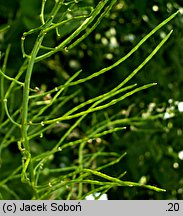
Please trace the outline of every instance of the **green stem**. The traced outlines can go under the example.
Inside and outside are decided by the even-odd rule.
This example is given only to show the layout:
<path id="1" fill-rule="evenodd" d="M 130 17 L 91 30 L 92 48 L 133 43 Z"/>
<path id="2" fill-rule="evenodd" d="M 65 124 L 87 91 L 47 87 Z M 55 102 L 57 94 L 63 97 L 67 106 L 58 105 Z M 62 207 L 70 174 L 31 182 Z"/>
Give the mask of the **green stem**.
<path id="1" fill-rule="evenodd" d="M 61 0 L 56 3 L 54 7 L 42 29 L 37 38 L 34 46 L 32 50 L 31 54 L 28 58 L 28 63 L 27 68 L 24 85 L 23 88 L 23 92 L 22 113 L 22 125 L 21 129 L 22 137 L 21 143 L 19 141 L 19 148 L 23 150 L 21 151 L 23 155 L 22 160 L 23 158 L 22 171 L 22 180 L 25 181 L 30 184 L 36 195 L 36 193 L 35 186 L 36 182 L 32 159 L 31 155 L 30 150 L 28 135 L 28 115 L 29 101 L 30 87 L 31 77 L 36 57 L 41 47 L 42 42 L 46 33 L 45 29 L 49 27 L 51 25 L 54 18 L 60 8 L 62 3 L 63 3 L 63 0 Z M 28 178 L 26 173 L 28 168 L 30 179 Z M 24 33 L 23 38 L 25 38 L 26 33 Z M 22 143 L 23 147 L 22 149 L 21 144 Z"/>
<path id="2" fill-rule="evenodd" d="M 38 52 L 42 41 L 44 37 L 44 34 L 42 34 L 40 38 L 39 36 L 38 38 L 33 49 L 31 54 L 31 58 L 29 60 L 26 74 L 24 86 L 23 91 L 23 95 L 22 114 L 22 126 L 21 130 L 22 134 L 22 139 L 23 147 L 28 154 L 30 156 L 24 159 L 28 162 L 27 164 L 28 169 L 29 167 L 30 179 L 31 185 L 34 190 L 35 178 L 35 176 L 33 170 L 33 164 L 32 162 L 30 150 L 28 138 L 28 123 L 27 125 L 28 117 L 28 108 L 29 100 L 30 86 L 31 76 L 33 69 L 34 64 L 36 56 Z M 22 175 L 26 177 L 27 179 L 26 170 L 24 166 L 22 170 Z"/>
<path id="3" fill-rule="evenodd" d="M 0 94 L 1 100 L 2 105 L 1 103 L 2 108 L 0 120 L 0 122 L 1 124 L 4 118 L 5 112 L 3 104 L 4 94 L 5 96 L 4 88 L 5 90 L 4 81 L 4 76 L 1 76 L 0 84 L 0 88 L 1 96 Z M 8 45 L 5 55 L 5 56 L 1 72 L 1 74 L 7 76 L 5 75 L 6 67 L 7 63 L 10 50 L 11 46 L 12 45 Z"/>

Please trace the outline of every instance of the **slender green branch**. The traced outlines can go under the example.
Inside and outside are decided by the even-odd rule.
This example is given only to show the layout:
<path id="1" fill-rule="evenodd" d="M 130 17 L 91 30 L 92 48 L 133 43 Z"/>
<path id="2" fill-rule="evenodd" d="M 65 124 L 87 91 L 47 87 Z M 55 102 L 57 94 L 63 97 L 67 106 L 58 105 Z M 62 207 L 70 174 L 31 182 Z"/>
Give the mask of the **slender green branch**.
<path id="1" fill-rule="evenodd" d="M 109 1 L 110 0 L 105 0 L 107 1 L 100 1 L 96 7 L 92 12 L 90 16 L 86 19 L 85 20 L 75 31 L 60 44 L 53 50 L 36 58 L 36 62 L 37 62 L 44 59 L 49 57 L 55 53 L 65 48 L 67 49 L 68 44 L 78 36 L 82 31 L 86 30 L 89 25 L 91 24 L 106 5 Z M 114 1 L 116 0 L 112 0 Z M 110 3 L 111 5 L 111 2 Z"/>
<path id="2" fill-rule="evenodd" d="M 23 91 L 22 113 L 22 126 L 21 130 L 22 134 L 22 139 L 21 141 L 26 153 L 23 158 L 24 162 L 24 166 L 22 172 L 22 180 L 27 179 L 26 171 L 29 169 L 30 179 L 31 184 L 34 190 L 35 186 L 35 175 L 33 170 L 33 166 L 31 156 L 29 144 L 28 135 L 28 111 L 29 101 L 30 87 L 31 77 L 33 69 L 35 62 L 35 60 L 41 46 L 43 40 L 46 34 L 45 29 L 51 25 L 53 20 L 60 8 L 63 1 L 57 1 L 49 16 L 37 38 L 28 61 L 27 69 L 25 79 Z"/>
<path id="3" fill-rule="evenodd" d="M 5 121 L 1 124 L 0 125 L 0 129 L 5 128 L 5 127 L 10 121 L 9 117 L 8 119 L 7 117 L 6 121 Z M 19 114 L 20 112 L 20 110 L 16 110 L 16 112 L 15 112 L 11 115 L 12 117 L 13 118 Z M 18 117 L 17 122 L 19 119 Z M 4 100 L 6 100 L 5 98 Z"/>
<path id="4" fill-rule="evenodd" d="M 29 94 L 30 90 L 30 84 L 31 76 L 34 64 L 35 59 L 38 52 L 43 39 L 45 35 L 43 32 L 37 40 L 33 49 L 32 54 L 31 52 L 31 57 L 28 63 L 26 75 L 24 85 L 23 97 L 22 112 L 22 139 L 24 147 L 28 152 L 30 150 L 28 144 L 27 133 L 28 125 L 27 120 L 28 112 Z"/>
<path id="5" fill-rule="evenodd" d="M 65 144 L 61 146 L 58 145 L 58 144 L 51 150 L 47 152 L 45 152 L 39 155 L 34 157 L 33 160 L 33 161 L 37 161 L 49 156 L 57 152 L 59 152 L 66 148 L 70 147 L 74 147 L 82 143 L 86 143 L 89 139 L 101 137 L 108 134 L 119 131 L 124 130 L 127 128 L 125 127 L 115 127 L 117 128 L 107 130 L 97 134 L 92 134 L 87 137 L 85 137 L 85 138 L 70 142 Z"/>
<path id="6" fill-rule="evenodd" d="M 7 99 L 2 100 L 4 101 L 4 103 L 5 111 L 9 119 L 12 123 L 20 128 L 21 128 L 21 125 L 14 121 L 10 115 L 8 110 L 7 103 Z"/>
<path id="7" fill-rule="evenodd" d="M 74 115 L 68 116 L 62 116 L 62 117 L 51 120 L 45 121 L 44 124 L 49 124 L 57 121 L 66 120 L 78 117 L 83 115 L 87 113 L 89 113 L 106 108 L 113 104 L 114 104 L 119 101 L 124 99 L 129 96 L 140 90 L 142 90 L 143 87 L 139 88 L 138 88 L 133 91 L 129 92 L 121 97 L 119 100 L 114 99 L 109 103 L 102 106 L 101 106 L 78 113 Z M 118 86 L 116 88 L 122 87 L 124 85 L 134 76 L 147 64 L 150 60 L 158 51 L 168 39 L 172 33 L 174 31 L 170 31 L 170 32 L 158 45 L 150 54 L 133 72 Z M 144 88 L 147 88 L 151 86 L 149 86 L 144 86 Z M 115 88 L 113 91 L 116 90 Z M 100 101 L 96 102 L 99 103 L 99 102 Z M 153 85 L 155 85 L 154 83 Z M 103 99 L 102 100 L 103 102 Z"/>
<path id="8" fill-rule="evenodd" d="M 42 4 L 41 9 L 40 18 L 43 25 L 45 24 L 44 16 L 44 12 L 45 6 L 47 0 L 42 0 Z"/>
<path id="9" fill-rule="evenodd" d="M 39 198 L 42 199 L 46 199 L 52 192 L 57 190 L 58 189 L 67 185 L 69 185 L 75 183 L 79 183 L 92 184 L 97 185 L 104 186 L 104 185 L 112 187 L 116 186 L 131 187 L 141 187 L 145 188 L 159 192 L 165 192 L 166 190 L 153 186 L 149 185 L 142 185 L 138 183 L 125 181 L 120 181 L 119 179 L 111 177 L 101 173 L 99 174 L 95 171 L 84 169 L 84 171 L 89 172 L 96 175 L 101 177 L 104 178 L 109 179 L 109 181 L 105 181 L 90 180 L 86 180 L 76 179 L 68 181 L 64 181 L 55 185 L 52 185 L 50 182 L 50 188 L 48 187 L 42 190 L 38 190 L 39 193 L 46 190 L 46 192 Z"/>
<path id="10" fill-rule="evenodd" d="M 99 103 L 99 101 L 102 102 L 110 98 L 114 97 L 114 96 L 123 92 L 129 90 L 137 85 L 135 84 L 128 86 L 123 88 L 119 90 L 118 90 L 119 88 L 117 88 L 117 87 L 108 92 L 94 98 L 90 99 L 87 101 L 82 103 L 70 110 L 61 117 L 67 116 L 84 107 L 87 105 L 91 104 L 91 103 L 95 102 Z M 120 85 L 118 85 L 119 87 L 120 87 Z"/>
<path id="11" fill-rule="evenodd" d="M 9 25 L 5 25 L 7 26 L 3 26 L 3 28 L 0 28 L 0 33 L 7 31 L 11 26 Z"/>
<path id="12" fill-rule="evenodd" d="M 89 169 L 83 169 L 83 172 L 87 172 L 100 177 L 110 181 L 114 183 L 116 183 L 122 186 L 126 186 L 131 187 L 135 186 L 140 187 L 138 186 L 143 187 L 153 190 L 154 190 L 158 192 L 165 192 L 166 190 L 156 187 L 148 185 L 143 185 L 138 183 L 126 181 L 121 181 L 120 179 L 113 177 L 110 176 L 102 173 L 101 172 Z"/>
<path id="13" fill-rule="evenodd" d="M 76 85 L 85 82 L 105 73 L 106 72 L 111 70 L 119 65 L 127 59 L 136 51 L 141 47 L 143 43 L 159 30 L 161 28 L 174 18 L 179 12 L 178 10 L 177 12 L 173 14 L 161 23 L 156 27 L 148 34 L 141 40 L 140 41 L 132 50 L 123 57 L 117 61 L 113 64 L 108 67 L 104 68 L 97 72 L 96 72 L 89 76 L 85 78 L 83 78 L 77 81 L 71 83 L 71 85 Z M 171 32 L 170 33 L 171 35 Z"/>
<path id="14" fill-rule="evenodd" d="M 18 84 L 22 86 L 24 86 L 24 83 L 19 81 L 15 79 L 10 77 L 3 73 L 3 72 L 0 68 L 0 74 L 5 78 L 8 80 L 13 81 Z"/>
<path id="15" fill-rule="evenodd" d="M 26 69 L 27 67 L 27 58 L 23 63 L 18 72 L 16 76 L 12 81 L 9 87 L 6 92 L 5 97 L 6 98 L 8 98 L 12 90 L 17 82 L 22 75 Z"/>
<path id="16" fill-rule="evenodd" d="M 91 31 L 92 33 L 94 29 L 99 25 L 101 21 L 109 11 L 110 11 L 113 6 L 117 1 L 118 0 L 112 0 L 110 3 L 110 5 L 106 7 L 106 8 L 102 14 L 101 12 L 101 14 L 97 20 L 82 36 L 66 48 L 69 50 L 73 48 L 82 41 L 90 34 L 91 34 Z"/>
<path id="17" fill-rule="evenodd" d="M 4 82 L 5 75 L 6 77 L 5 73 L 7 65 L 8 58 L 11 47 L 11 45 L 7 45 L 9 46 L 7 47 L 5 55 L 3 64 L 2 69 L 2 71 L 0 68 L 0 72 L 2 76 L 1 75 L 0 84 L 0 88 L 1 96 L 0 94 L 1 100 L 1 104 L 2 108 L 0 120 L 0 123 L 3 121 L 5 113 L 4 111 L 5 111 L 3 107 L 3 101 L 5 93 L 4 91 L 5 87 Z"/>
<path id="18" fill-rule="evenodd" d="M 137 92 L 153 86 L 157 84 L 156 83 L 152 83 L 152 84 L 145 85 L 127 93 L 117 99 L 113 99 L 112 101 L 108 103 L 94 108 L 92 107 L 91 106 L 88 110 L 80 112 L 79 113 L 67 116 L 64 116 L 50 120 L 44 121 L 44 124 L 50 124 L 55 122 L 64 121 L 62 120 L 67 120 L 79 117 L 80 116 L 82 116 L 89 113 L 101 110 L 109 107 L 119 102 L 120 101 L 121 101 Z M 100 102 L 102 101 L 97 101 L 97 105 Z"/>
<path id="19" fill-rule="evenodd" d="M 47 27 L 46 32 L 48 32 L 52 30 L 54 30 L 59 27 L 60 27 L 65 24 L 71 21 L 76 20 L 80 20 L 86 18 L 88 18 L 88 15 L 80 15 L 82 16 L 78 16 L 70 18 L 67 19 L 62 21 L 55 24 L 54 24 L 48 28 Z"/>
<path id="20" fill-rule="evenodd" d="M 65 89 L 63 85 L 63 88 L 60 89 L 51 100 L 49 104 L 47 104 L 44 108 L 39 111 L 37 115 L 35 115 L 31 121 L 34 121 L 35 118 L 36 120 L 38 116 L 39 116 L 53 104 L 64 90 Z M 80 70 L 72 76 L 66 83 L 67 86 L 73 79 L 74 79 L 83 71 L 81 70 Z"/>

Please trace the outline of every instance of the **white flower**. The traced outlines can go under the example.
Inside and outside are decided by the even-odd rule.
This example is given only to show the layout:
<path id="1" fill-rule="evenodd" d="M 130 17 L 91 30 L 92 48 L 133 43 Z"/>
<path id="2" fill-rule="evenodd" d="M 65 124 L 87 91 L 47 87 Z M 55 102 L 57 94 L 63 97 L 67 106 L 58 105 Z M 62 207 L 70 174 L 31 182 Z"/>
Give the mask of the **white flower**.
<path id="1" fill-rule="evenodd" d="M 182 160 L 183 160 L 183 150 L 179 152 L 178 155 L 179 159 Z"/>
<path id="2" fill-rule="evenodd" d="M 178 108 L 179 112 L 183 112 L 183 101 L 178 103 Z"/>
<path id="3" fill-rule="evenodd" d="M 100 193 L 94 193 L 96 194 L 92 194 L 85 197 L 86 200 L 95 200 L 95 196 L 96 197 L 100 195 Z M 108 200 L 107 195 L 108 194 L 102 194 L 98 200 Z"/>

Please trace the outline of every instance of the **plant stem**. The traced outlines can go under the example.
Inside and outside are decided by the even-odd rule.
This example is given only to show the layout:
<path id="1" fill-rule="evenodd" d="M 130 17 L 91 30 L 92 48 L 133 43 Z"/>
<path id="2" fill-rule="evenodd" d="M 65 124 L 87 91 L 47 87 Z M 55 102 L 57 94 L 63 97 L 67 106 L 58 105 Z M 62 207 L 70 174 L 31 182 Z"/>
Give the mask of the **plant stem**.
<path id="1" fill-rule="evenodd" d="M 28 135 L 28 115 L 29 101 L 30 87 L 31 77 L 36 57 L 41 47 L 42 42 L 47 32 L 46 33 L 46 28 L 47 28 L 51 25 L 54 18 L 61 6 L 64 0 L 60 0 L 62 1 L 57 1 L 47 20 L 41 30 L 37 38 L 31 53 L 30 56 L 25 55 L 24 51 L 23 54 L 25 56 L 27 56 L 28 60 L 27 70 L 26 73 L 25 80 L 23 88 L 23 92 L 22 113 L 22 121 L 21 130 L 22 138 L 21 142 L 18 142 L 19 148 L 23 155 L 22 160 L 23 160 L 22 169 L 21 180 L 26 182 L 30 184 L 35 193 L 35 195 L 37 194 L 35 188 L 36 181 L 35 176 L 31 154 L 30 149 Z M 28 178 L 26 173 L 28 168 L 29 175 L 30 177 Z M 28 33 L 24 33 L 23 37 L 22 37 L 24 41 L 26 34 Z M 23 147 L 22 149 L 21 144 L 22 142 Z"/>
<path id="2" fill-rule="evenodd" d="M 1 94 L 0 97 L 1 101 L 2 105 L 1 103 L 2 108 L 0 120 L 0 123 L 2 123 L 2 120 L 3 122 L 5 112 L 3 104 L 4 94 L 5 96 L 4 88 L 5 90 L 4 83 L 4 76 L 1 76 L 0 83 L 0 90 Z M 5 75 L 6 67 L 7 63 L 10 50 L 11 46 L 12 45 L 8 45 L 5 55 L 4 62 L 2 68 L 2 74 Z"/>
<path id="3" fill-rule="evenodd" d="M 32 51 L 30 58 L 28 62 L 27 70 L 26 74 L 25 79 L 23 90 L 23 94 L 22 113 L 22 125 L 21 129 L 22 135 L 22 143 L 24 148 L 26 152 L 28 152 L 30 157 L 29 160 L 30 160 L 29 165 L 30 181 L 33 188 L 34 188 L 35 178 L 33 170 L 33 165 L 32 163 L 30 150 L 28 136 L 28 108 L 29 100 L 30 86 L 31 76 L 36 57 L 40 47 L 45 34 L 44 32 L 41 32 L 37 39 Z M 27 175 L 24 173 L 22 173 L 22 175 Z M 25 159 L 28 160 L 28 158 Z"/>

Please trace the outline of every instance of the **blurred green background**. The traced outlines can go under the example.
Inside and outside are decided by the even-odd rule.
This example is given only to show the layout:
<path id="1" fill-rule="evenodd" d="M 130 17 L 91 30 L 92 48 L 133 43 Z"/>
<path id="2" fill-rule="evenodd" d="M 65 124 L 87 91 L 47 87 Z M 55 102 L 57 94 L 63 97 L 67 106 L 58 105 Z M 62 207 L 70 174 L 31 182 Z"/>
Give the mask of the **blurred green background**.
<path id="1" fill-rule="evenodd" d="M 141 92 L 106 110 L 105 115 L 110 117 L 116 115 L 122 118 L 132 118 L 131 123 L 126 125 L 127 129 L 125 132 L 112 134 L 105 137 L 106 144 L 105 151 L 127 152 L 127 156 L 118 164 L 106 171 L 106 173 L 116 176 L 121 173 L 121 170 L 128 171 L 124 179 L 138 182 L 142 182 L 160 187 L 166 189 L 167 193 L 159 193 L 139 188 L 113 188 L 108 193 L 108 199 L 183 199 L 183 160 L 180 153 L 183 149 L 183 112 L 178 111 L 178 105 L 183 99 L 183 17 L 180 13 L 175 19 L 159 31 L 142 46 L 132 57 L 116 68 L 104 75 L 90 81 L 81 86 L 82 91 L 78 100 L 85 100 L 98 95 L 117 85 L 121 79 L 122 80 L 140 64 L 162 38 L 172 29 L 174 30 L 172 36 L 158 53 L 143 69 L 139 74 L 132 79 L 132 83 L 144 84 L 152 82 L 158 82 L 157 86 Z M 87 37 L 80 45 L 68 52 L 61 52 L 41 63 L 36 65 L 32 79 L 32 87 L 41 86 L 50 89 L 56 85 L 63 83 L 78 69 L 82 68 L 84 77 L 96 71 L 113 63 L 129 51 L 149 32 L 163 20 L 183 6 L 183 2 L 176 0 L 161 0 L 157 1 L 139 0 L 119 0 L 113 8 L 111 12 L 95 30 L 92 34 Z M 12 46 L 8 64 L 8 74 L 13 77 L 16 71 L 23 61 L 20 46 L 20 40 L 23 32 L 39 25 L 39 13 L 41 1 L 35 0 L 0 0 L 0 28 L 4 27 L 8 23 L 10 26 L 9 32 L 0 34 L 0 47 L 1 53 L 5 52 L 7 46 L 10 42 Z M 79 133 L 83 133 L 91 128 L 98 122 L 103 119 L 103 113 L 98 113 L 93 115 L 92 119 L 88 117 L 80 126 Z M 72 30 L 74 23 L 63 28 L 60 38 L 56 38 L 55 34 L 50 34 L 45 43 L 50 46 L 56 45 Z M 45 142 L 54 143 L 56 139 L 60 136 L 60 132 L 55 131 L 44 137 Z M 167 113 L 164 119 L 156 118 L 152 121 L 144 122 L 140 120 L 147 116 L 155 116 L 160 113 Z M 27 52 L 32 48 L 34 41 L 34 36 L 30 36 L 26 45 Z M 82 1 L 82 5 L 91 6 L 96 5 L 99 1 L 93 0 Z M 64 159 L 66 164 L 70 164 L 72 160 L 68 151 L 66 153 Z M 17 155 L 17 150 L 10 144 L 9 153 Z M 15 100 L 15 107 L 19 104 L 19 100 Z M 13 162 L 8 160 L 7 166 Z"/>

